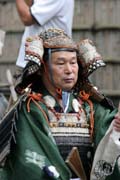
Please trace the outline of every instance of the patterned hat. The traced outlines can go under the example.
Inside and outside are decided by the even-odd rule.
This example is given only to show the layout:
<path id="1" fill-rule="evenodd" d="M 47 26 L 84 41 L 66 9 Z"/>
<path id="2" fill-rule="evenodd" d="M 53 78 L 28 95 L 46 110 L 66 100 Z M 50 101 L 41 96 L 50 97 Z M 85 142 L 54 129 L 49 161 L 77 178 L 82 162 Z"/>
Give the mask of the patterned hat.
<path id="1" fill-rule="evenodd" d="M 64 30 L 58 29 L 48 29 L 48 30 L 40 34 L 40 36 L 43 40 L 43 44 L 44 48 L 49 48 L 54 49 L 52 48 L 56 49 L 61 48 L 66 48 L 70 49 L 77 50 L 77 46 L 75 42 L 66 34 Z"/>
<path id="2" fill-rule="evenodd" d="M 42 62 L 43 64 L 43 59 L 44 49 L 52 49 L 52 51 L 66 50 L 69 51 L 76 51 L 77 49 L 77 44 L 69 37 L 67 35 L 63 30 L 57 29 L 49 29 L 43 32 L 38 36 L 33 36 L 29 37 L 26 39 L 25 48 L 25 61 L 31 62 L 30 61 L 34 62 L 39 65 L 40 67 Z"/>

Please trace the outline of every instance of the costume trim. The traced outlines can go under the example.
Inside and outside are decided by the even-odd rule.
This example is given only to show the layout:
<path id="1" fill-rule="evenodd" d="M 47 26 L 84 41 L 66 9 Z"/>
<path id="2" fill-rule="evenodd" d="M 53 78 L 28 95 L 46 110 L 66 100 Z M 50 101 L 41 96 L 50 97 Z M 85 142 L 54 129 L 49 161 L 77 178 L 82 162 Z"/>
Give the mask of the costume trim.
<path id="1" fill-rule="evenodd" d="M 89 99 L 90 95 L 91 94 L 88 94 L 84 91 L 80 91 L 80 94 L 79 92 L 81 99 L 82 97 L 82 100 L 87 102 L 89 104 L 90 108 L 90 129 L 91 139 L 93 137 L 94 123 L 94 117 L 93 104 L 91 100 Z"/>

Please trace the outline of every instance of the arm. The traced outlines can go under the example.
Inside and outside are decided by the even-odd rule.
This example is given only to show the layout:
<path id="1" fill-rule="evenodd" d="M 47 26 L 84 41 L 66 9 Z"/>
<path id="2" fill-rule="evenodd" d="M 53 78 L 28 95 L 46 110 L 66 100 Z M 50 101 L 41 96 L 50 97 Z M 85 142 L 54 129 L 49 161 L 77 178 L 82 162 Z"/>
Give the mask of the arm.
<path id="1" fill-rule="evenodd" d="M 120 104 L 119 102 L 118 111 L 118 112 L 115 116 L 113 122 L 113 126 L 114 130 L 120 133 Z"/>
<path id="2" fill-rule="evenodd" d="M 103 122 L 99 122 L 98 123 L 96 126 L 97 130 L 96 133 L 96 137 L 98 133 L 98 138 L 102 133 L 103 138 L 100 138 L 99 140 L 97 148 L 95 152 L 94 159 L 92 167 L 91 176 L 91 180 L 94 179 L 102 179 L 102 178 L 107 180 L 107 176 L 109 176 L 110 180 L 116 177 L 117 179 L 120 178 L 120 172 L 118 166 L 118 161 L 117 163 L 118 158 L 120 155 L 120 143 L 119 139 L 120 135 L 120 122 L 119 111 L 119 107 L 117 113 L 117 109 L 112 112 L 110 112 L 106 109 L 105 108 L 106 113 L 102 113 L 102 118 L 101 118 L 97 116 L 96 116 L 98 122 L 98 119 L 99 118 L 101 119 L 99 120 Z M 100 106 L 99 109 L 100 110 L 98 114 L 99 114 L 104 111 L 104 109 L 100 109 Z M 99 129 L 101 129 L 101 133 L 99 135 Z M 106 132 L 104 136 L 103 136 L 104 132 Z M 106 125 L 106 130 L 104 130 L 105 128 Z M 99 128 L 98 126 L 99 124 Z"/>
<path id="3" fill-rule="evenodd" d="M 16 6 L 20 17 L 25 26 L 29 26 L 36 23 L 35 19 L 33 18 L 30 12 L 30 8 L 29 7 L 25 1 L 26 0 L 16 0 Z"/>

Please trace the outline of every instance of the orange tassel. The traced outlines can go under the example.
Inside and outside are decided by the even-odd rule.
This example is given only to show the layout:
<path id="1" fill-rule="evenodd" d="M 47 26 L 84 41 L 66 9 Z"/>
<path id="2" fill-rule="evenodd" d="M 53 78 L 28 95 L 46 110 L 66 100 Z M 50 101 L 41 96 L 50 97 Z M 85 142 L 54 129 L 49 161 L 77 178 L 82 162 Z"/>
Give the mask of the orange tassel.
<path id="1" fill-rule="evenodd" d="M 89 99 L 90 95 L 91 94 L 88 94 L 84 91 L 80 91 L 80 97 L 81 97 L 83 101 L 85 101 L 89 104 L 90 108 L 90 131 L 91 139 L 93 137 L 94 123 L 94 117 L 93 104 L 91 100 Z"/>
<path id="2" fill-rule="evenodd" d="M 32 100 L 35 104 L 40 110 L 43 114 L 48 124 L 49 124 L 49 121 L 47 116 L 43 109 L 42 109 L 40 105 L 37 101 L 42 101 L 42 94 L 38 93 L 39 94 L 29 94 L 28 97 L 27 107 L 27 111 L 30 112 L 30 103 Z"/>
<path id="3" fill-rule="evenodd" d="M 40 101 L 42 96 L 42 95 L 38 93 L 39 94 L 28 94 L 28 99 L 29 97 L 27 104 L 27 111 L 30 112 L 30 104 L 31 100 L 34 101 L 35 100 Z"/>
<path id="4" fill-rule="evenodd" d="M 62 97 L 62 90 L 60 88 L 56 88 L 57 96 L 58 94 L 58 99 L 61 99 Z"/>

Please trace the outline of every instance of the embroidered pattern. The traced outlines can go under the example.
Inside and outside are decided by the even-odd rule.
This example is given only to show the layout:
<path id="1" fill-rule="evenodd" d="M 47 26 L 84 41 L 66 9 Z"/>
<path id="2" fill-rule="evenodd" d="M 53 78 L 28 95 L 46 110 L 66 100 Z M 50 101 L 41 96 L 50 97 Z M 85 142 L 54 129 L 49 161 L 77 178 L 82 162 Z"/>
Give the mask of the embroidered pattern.
<path id="1" fill-rule="evenodd" d="M 45 156 L 41 155 L 36 152 L 34 152 L 30 150 L 26 150 L 25 153 L 25 158 L 26 156 L 25 160 L 26 158 L 26 163 L 31 163 L 36 165 L 42 169 L 45 165 Z"/>
<path id="2" fill-rule="evenodd" d="M 108 162 L 104 160 L 99 160 L 101 161 L 98 161 L 95 167 L 94 174 L 95 172 L 95 176 L 96 176 L 98 180 L 105 180 L 107 176 L 112 174 L 113 172 L 113 164 L 112 163 L 108 163 Z"/>

